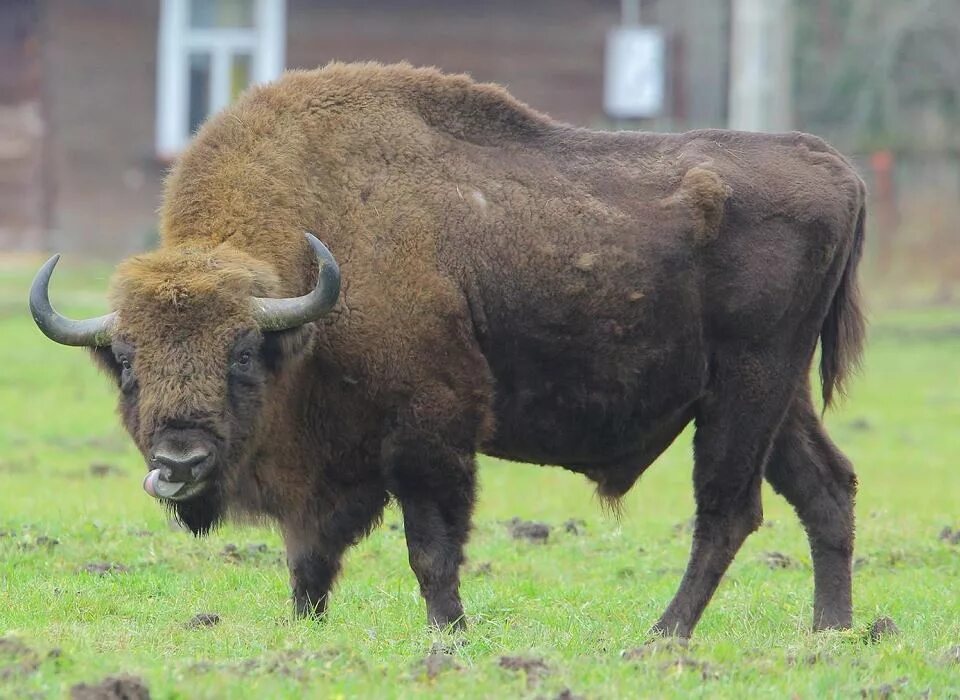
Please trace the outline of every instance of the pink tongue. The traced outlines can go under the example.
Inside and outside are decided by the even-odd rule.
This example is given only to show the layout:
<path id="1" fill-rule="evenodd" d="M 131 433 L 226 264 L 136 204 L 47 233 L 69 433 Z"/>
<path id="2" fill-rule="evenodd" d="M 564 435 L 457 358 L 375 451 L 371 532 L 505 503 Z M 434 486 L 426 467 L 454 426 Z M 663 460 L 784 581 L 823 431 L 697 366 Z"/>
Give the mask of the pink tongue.
<path id="1" fill-rule="evenodd" d="M 152 497 L 157 498 L 155 487 L 156 482 L 159 476 L 159 469 L 155 469 L 147 473 L 142 484 L 144 491 Z"/>
<path id="2" fill-rule="evenodd" d="M 159 479 L 160 473 L 160 469 L 156 469 L 149 472 L 143 480 L 143 489 L 151 496 L 155 498 L 171 498 L 181 490 L 185 483 L 178 483 L 162 481 Z"/>

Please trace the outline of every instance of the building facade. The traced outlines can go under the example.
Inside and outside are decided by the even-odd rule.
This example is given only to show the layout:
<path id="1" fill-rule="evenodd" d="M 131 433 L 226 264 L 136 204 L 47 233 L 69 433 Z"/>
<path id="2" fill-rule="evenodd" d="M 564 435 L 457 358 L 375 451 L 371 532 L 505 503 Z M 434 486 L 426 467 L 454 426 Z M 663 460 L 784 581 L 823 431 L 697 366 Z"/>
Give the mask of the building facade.
<path id="1" fill-rule="evenodd" d="M 504 84 L 516 97 L 560 120 L 582 126 L 610 126 L 603 113 L 603 59 L 606 32 L 620 21 L 620 0 L 218 0 L 8 0 L 0 5 L 0 250 L 58 249 L 114 258 L 149 247 L 156 236 L 156 218 L 165 170 L 196 124 L 250 82 L 285 67 L 314 67 L 335 60 L 409 61 Z M 727 0 L 696 4 L 698 12 L 683 12 L 679 2 L 644 0 L 641 21 L 659 25 L 665 33 L 668 70 L 665 114 L 652 127 L 722 126 L 725 120 L 728 28 Z"/>

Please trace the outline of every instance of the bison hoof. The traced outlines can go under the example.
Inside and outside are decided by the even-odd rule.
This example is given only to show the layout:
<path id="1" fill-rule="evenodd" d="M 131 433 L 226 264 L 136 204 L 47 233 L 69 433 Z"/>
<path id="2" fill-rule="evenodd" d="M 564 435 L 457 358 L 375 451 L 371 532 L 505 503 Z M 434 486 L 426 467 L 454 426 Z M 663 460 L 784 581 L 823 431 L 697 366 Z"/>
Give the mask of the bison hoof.
<path id="1" fill-rule="evenodd" d="M 832 630 L 846 630 L 852 628 L 852 617 L 846 617 L 840 616 L 831 618 L 821 618 L 814 621 L 813 628 L 814 633 Z"/>
<path id="2" fill-rule="evenodd" d="M 660 620 L 652 626 L 648 632 L 648 636 L 652 639 L 665 638 L 688 639 L 691 635 L 691 631 L 683 629 L 679 623 L 671 623 Z"/>
<path id="3" fill-rule="evenodd" d="M 295 619 L 305 619 L 322 620 L 325 616 L 327 605 L 327 596 L 323 595 L 319 601 L 314 602 L 307 598 L 295 597 L 293 606 Z"/>
<path id="4" fill-rule="evenodd" d="M 466 630 L 467 624 L 466 626 L 465 616 L 461 615 L 459 617 L 453 618 L 441 618 L 430 616 L 429 621 L 430 625 L 438 629 L 459 632 Z"/>
<path id="5" fill-rule="evenodd" d="M 443 612 L 432 610 L 428 613 L 428 620 L 429 624 L 436 628 L 443 630 L 462 631 L 466 629 L 466 619 L 462 609 L 456 609 Z"/>

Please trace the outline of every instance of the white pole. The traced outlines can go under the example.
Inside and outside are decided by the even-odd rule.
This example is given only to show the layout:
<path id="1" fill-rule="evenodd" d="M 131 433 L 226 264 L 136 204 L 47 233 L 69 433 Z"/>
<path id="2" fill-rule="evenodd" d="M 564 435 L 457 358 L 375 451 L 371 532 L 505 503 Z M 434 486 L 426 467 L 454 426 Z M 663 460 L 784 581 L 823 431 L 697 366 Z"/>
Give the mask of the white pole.
<path id="1" fill-rule="evenodd" d="M 640 0 L 621 0 L 621 25 L 640 25 Z"/>
<path id="2" fill-rule="evenodd" d="M 791 11 L 791 0 L 733 0 L 731 7 L 731 57 L 729 99 L 729 127 L 736 129 L 759 131 L 784 131 L 790 128 L 792 105 L 792 41 L 793 25 Z"/>
<path id="3" fill-rule="evenodd" d="M 179 42 L 187 27 L 187 6 L 185 0 L 164 0 L 161 4 L 158 44 L 157 71 L 156 152 L 162 157 L 171 157 L 182 147 L 187 129 L 187 82 L 183 77 L 186 73 L 186 59 Z"/>
<path id="4" fill-rule="evenodd" d="M 286 0 L 258 0 L 257 10 L 258 16 L 257 25 L 261 34 L 261 40 L 258 53 L 258 60 L 254 68 L 253 81 L 258 82 L 266 82 L 278 78 L 285 68 L 286 54 Z"/>

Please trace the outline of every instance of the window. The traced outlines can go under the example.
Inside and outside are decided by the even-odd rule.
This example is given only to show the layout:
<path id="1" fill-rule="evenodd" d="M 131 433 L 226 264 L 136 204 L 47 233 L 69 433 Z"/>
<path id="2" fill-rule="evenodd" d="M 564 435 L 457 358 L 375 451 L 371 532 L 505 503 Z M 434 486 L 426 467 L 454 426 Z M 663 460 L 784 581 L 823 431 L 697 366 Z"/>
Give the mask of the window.
<path id="1" fill-rule="evenodd" d="M 195 131 L 209 115 L 223 108 L 251 83 L 269 81 L 279 76 L 284 66 L 285 24 L 285 0 L 162 0 L 158 47 L 156 146 L 159 157 L 171 158 L 185 146 Z"/>

